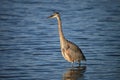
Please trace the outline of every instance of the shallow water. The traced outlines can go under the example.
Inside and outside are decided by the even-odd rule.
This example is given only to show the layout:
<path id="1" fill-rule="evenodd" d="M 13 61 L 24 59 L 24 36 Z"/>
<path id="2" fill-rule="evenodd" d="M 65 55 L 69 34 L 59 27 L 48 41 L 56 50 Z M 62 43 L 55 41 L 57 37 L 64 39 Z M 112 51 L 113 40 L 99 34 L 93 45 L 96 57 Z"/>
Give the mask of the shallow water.
<path id="1" fill-rule="evenodd" d="M 2 0 L 0 3 L 0 60 L 0 80 L 36 80 L 34 79 L 43 80 L 48 80 L 46 79 L 53 80 L 119 80 L 120 76 L 120 38 L 120 0 L 99 0 L 101 1 L 93 0 L 55 0 L 27 0 Z M 60 49 L 57 22 L 55 19 L 48 19 L 46 18 L 55 11 L 60 12 L 62 20 L 64 33 L 67 39 L 77 44 L 82 50 L 88 61 L 80 67 L 78 67 L 78 64 L 74 64 L 74 67 L 71 66 L 71 64 L 64 60 L 61 54 Z"/>

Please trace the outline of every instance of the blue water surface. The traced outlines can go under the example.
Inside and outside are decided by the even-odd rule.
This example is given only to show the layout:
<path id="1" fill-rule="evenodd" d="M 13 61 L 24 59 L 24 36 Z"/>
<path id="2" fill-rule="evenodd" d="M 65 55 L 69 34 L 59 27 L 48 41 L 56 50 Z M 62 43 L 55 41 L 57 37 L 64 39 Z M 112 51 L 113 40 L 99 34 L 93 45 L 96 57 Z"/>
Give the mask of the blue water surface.
<path id="1" fill-rule="evenodd" d="M 62 0 L 1 0 L 0 3 L 0 80 L 119 80 L 120 78 L 120 21 L 120 1 L 118 0 Z M 77 63 L 74 64 L 74 67 L 71 66 L 71 63 L 65 61 L 61 54 L 60 49 L 60 45 L 58 33 L 57 20 L 55 19 L 48 19 L 47 17 L 51 15 L 55 11 L 59 12 L 61 16 L 64 34 L 67 39 L 73 42 L 79 46 L 82 50 L 88 61 L 83 63 L 79 68 Z"/>

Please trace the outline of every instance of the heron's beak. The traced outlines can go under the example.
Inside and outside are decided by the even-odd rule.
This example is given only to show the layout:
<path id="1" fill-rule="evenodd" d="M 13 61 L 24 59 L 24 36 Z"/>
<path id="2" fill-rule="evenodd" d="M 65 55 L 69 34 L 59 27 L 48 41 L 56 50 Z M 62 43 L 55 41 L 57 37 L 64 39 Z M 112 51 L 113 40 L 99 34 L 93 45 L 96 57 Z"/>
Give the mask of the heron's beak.
<path id="1" fill-rule="evenodd" d="M 52 15 L 47 18 L 53 18 L 55 16 L 53 15 Z"/>

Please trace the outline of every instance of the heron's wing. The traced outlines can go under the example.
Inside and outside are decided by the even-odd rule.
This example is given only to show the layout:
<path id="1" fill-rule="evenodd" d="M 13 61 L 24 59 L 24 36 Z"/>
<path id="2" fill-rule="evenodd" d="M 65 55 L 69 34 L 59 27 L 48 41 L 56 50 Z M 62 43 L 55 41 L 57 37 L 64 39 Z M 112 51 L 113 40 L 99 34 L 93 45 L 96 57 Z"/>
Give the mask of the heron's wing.
<path id="1" fill-rule="evenodd" d="M 74 60 L 79 58 L 79 55 L 75 52 L 77 52 L 77 49 L 73 47 L 76 47 L 70 43 L 67 43 L 65 47 L 64 47 L 62 51 L 63 51 L 64 55 L 64 57 L 65 57 L 71 61 L 73 62 Z"/>
<path id="2" fill-rule="evenodd" d="M 86 60 L 85 57 L 82 52 L 80 48 L 75 44 L 69 41 L 68 42 L 67 46 L 69 46 L 67 50 L 69 51 L 69 55 L 73 57 L 71 58 L 77 59 L 75 60 L 80 59 Z"/>

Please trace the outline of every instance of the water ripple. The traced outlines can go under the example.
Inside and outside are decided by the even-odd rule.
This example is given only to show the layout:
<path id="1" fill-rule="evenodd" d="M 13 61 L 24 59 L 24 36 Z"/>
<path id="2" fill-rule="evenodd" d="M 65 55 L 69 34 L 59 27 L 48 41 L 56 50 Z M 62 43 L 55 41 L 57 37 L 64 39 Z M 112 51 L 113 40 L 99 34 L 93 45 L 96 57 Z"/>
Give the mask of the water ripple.
<path id="1" fill-rule="evenodd" d="M 120 8 L 119 1 L 110 1 L 106 0 L 96 1 L 97 0 L 87 1 L 70 0 L 68 1 L 64 0 L 60 1 L 58 0 L 54 1 L 50 0 L 50 1 L 31 0 L 27 1 L 27 0 L 22 1 L 14 0 L 2 0 L 0 4 L 1 5 L 0 10 L 0 68 L 0 80 L 15 80 L 19 79 L 22 80 L 37 79 L 44 80 L 48 79 L 53 80 L 59 79 L 63 80 L 72 79 L 98 80 L 119 80 L 120 67 L 119 62 L 120 64 L 120 54 L 119 56 L 120 50 L 120 30 Z M 48 19 L 46 18 L 55 11 L 60 12 L 63 25 L 63 30 L 66 38 L 71 41 L 77 44 L 82 50 L 87 59 L 87 62 L 82 62 L 83 66 L 75 67 L 79 65 L 76 63 L 74 63 L 74 67 L 63 58 L 60 51 L 60 45 L 58 32 L 57 25 L 57 21 L 53 19 Z"/>

